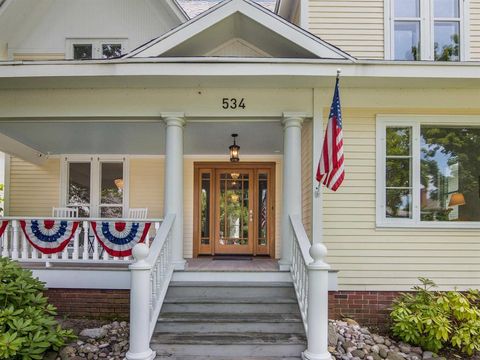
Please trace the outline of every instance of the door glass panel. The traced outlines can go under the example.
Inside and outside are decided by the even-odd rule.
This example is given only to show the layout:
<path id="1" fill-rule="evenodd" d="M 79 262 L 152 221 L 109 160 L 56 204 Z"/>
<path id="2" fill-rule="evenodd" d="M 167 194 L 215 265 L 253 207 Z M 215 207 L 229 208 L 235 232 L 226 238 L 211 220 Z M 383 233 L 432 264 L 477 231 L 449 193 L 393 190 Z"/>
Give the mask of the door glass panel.
<path id="1" fill-rule="evenodd" d="M 100 211 L 100 217 L 103 218 L 122 218 L 123 214 L 123 207 L 101 206 Z"/>
<path id="2" fill-rule="evenodd" d="M 90 194 L 91 166 L 89 162 L 85 163 L 68 163 L 68 175 L 69 173 L 68 182 L 68 207 L 74 207 L 79 209 L 79 217 L 88 217 L 90 214 Z"/>
<path id="3" fill-rule="evenodd" d="M 249 174 L 235 174 L 223 173 L 220 177 L 220 232 L 219 237 L 220 245 L 241 246 L 248 245 L 249 217 Z"/>
<path id="4" fill-rule="evenodd" d="M 259 174 L 258 179 L 258 246 L 266 246 L 268 233 L 267 234 L 268 224 L 268 196 L 269 198 L 268 189 L 268 174 Z"/>
<path id="5" fill-rule="evenodd" d="M 122 217 L 123 203 L 123 191 L 124 187 L 123 170 L 123 163 L 119 162 L 102 162 L 100 165 L 101 174 L 100 209 L 100 216 L 107 218 L 117 218 Z M 112 205 L 121 205 L 119 206 L 110 206 Z"/>
<path id="6" fill-rule="evenodd" d="M 201 245 L 210 245 L 210 199 L 211 193 L 210 189 L 211 185 L 211 177 L 210 173 L 203 173 L 201 177 Z"/>

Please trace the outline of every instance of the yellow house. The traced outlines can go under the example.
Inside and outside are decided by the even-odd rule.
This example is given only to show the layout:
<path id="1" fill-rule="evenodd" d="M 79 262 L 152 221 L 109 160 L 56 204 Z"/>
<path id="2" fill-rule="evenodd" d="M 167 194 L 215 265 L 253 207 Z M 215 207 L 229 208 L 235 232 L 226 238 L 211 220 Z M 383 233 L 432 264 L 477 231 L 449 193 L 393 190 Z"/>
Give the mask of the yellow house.
<path id="1" fill-rule="evenodd" d="M 478 154 L 480 139 L 480 0 L 422 1 L 372 0 L 368 1 L 278 0 L 274 13 L 249 0 L 226 0 L 190 20 L 175 1 L 122 2 L 116 7 L 108 1 L 77 8 L 75 2 L 39 1 L 28 8 L 27 1 L 6 1 L 0 7 L 0 131 L 0 150 L 5 152 L 5 229 L 0 254 L 20 261 L 49 285 L 50 298 L 64 313 L 76 315 L 111 313 L 130 317 L 133 335 L 128 359 L 153 359 L 153 354 L 183 356 L 253 355 L 252 349 L 261 345 L 265 355 L 328 359 L 326 331 L 328 316 L 348 315 L 365 324 L 382 324 L 394 295 L 411 288 L 420 276 L 433 279 L 442 290 L 480 287 L 480 165 Z M 253 343 L 229 343 L 223 347 L 191 346 L 180 341 L 167 344 L 155 324 L 167 320 L 196 308 L 184 295 L 193 294 L 213 307 L 197 322 L 226 313 L 241 301 L 244 322 L 258 325 L 274 321 L 251 316 L 252 296 L 265 306 L 259 312 L 295 314 L 291 322 L 306 325 L 293 330 L 299 342 L 278 340 L 277 346 L 267 345 L 260 334 Z M 318 187 L 315 177 L 330 109 L 337 70 L 341 70 L 340 85 L 344 135 L 345 181 L 336 192 Z M 46 242 L 64 222 L 64 234 L 50 241 L 59 248 L 48 253 L 35 242 L 36 230 L 44 232 Z M 146 230 L 143 240 L 151 249 L 139 245 L 132 255 L 126 239 L 135 227 Z M 110 30 L 104 26 L 101 14 L 114 8 L 120 20 Z M 59 15 L 76 17 L 80 10 L 89 25 L 59 21 Z M 23 15 L 29 25 L 20 32 L 13 31 L 12 18 Z M 213 335 L 223 340 L 221 327 L 213 327 Z M 224 303 L 205 297 L 210 291 Z M 236 321 L 214 318 L 221 324 Z M 286 299 L 283 305 L 271 299 Z"/>

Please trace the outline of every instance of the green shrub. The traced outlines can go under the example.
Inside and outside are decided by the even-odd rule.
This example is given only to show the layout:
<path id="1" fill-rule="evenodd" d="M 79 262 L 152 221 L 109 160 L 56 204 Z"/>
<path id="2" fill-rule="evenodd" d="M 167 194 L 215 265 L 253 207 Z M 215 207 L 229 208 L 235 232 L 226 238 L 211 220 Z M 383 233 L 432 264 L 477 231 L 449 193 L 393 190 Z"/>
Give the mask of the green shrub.
<path id="1" fill-rule="evenodd" d="M 47 298 L 43 297 L 44 284 L 38 280 L 33 278 L 31 272 L 23 269 L 16 263 L 5 258 L 0 258 L 0 359 L 20 359 L 24 360 L 37 359 L 42 359 L 45 352 L 50 349 L 57 350 L 63 346 L 65 342 L 74 338 L 72 330 L 62 330 L 55 320 L 56 308 L 47 303 Z"/>
<path id="2" fill-rule="evenodd" d="M 390 315 L 393 322 L 392 328 L 394 335 L 403 341 L 414 345 L 418 345 L 427 350 L 436 352 L 447 346 L 458 348 L 461 352 L 471 355 L 480 349 L 480 293 L 477 289 L 463 293 L 456 291 L 441 292 L 431 290 L 437 286 L 433 281 L 423 278 L 418 278 L 423 285 L 413 287 L 414 293 L 403 294 L 394 302 L 393 309 Z"/>

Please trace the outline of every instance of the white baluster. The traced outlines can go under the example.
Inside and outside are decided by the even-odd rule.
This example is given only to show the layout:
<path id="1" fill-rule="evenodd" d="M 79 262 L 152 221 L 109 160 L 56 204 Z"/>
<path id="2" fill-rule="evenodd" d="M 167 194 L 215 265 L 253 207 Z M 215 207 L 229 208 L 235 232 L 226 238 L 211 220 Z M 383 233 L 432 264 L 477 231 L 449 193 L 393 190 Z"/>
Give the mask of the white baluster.
<path id="1" fill-rule="evenodd" d="M 16 259 L 18 259 L 19 255 L 19 250 L 18 252 L 19 245 L 20 229 L 20 225 L 18 220 L 14 220 L 12 223 L 13 229 L 13 236 L 12 247 L 11 258 L 15 260 Z"/>
<path id="2" fill-rule="evenodd" d="M 79 258 L 79 233 L 78 228 L 74 235 L 73 249 L 72 258 L 74 260 L 78 260 Z"/>
<path id="3" fill-rule="evenodd" d="M 82 225 L 83 227 L 83 248 L 82 259 L 87 260 L 89 259 L 89 222 L 87 221 L 83 221 Z"/>
<path id="4" fill-rule="evenodd" d="M 99 260 L 99 247 L 100 245 L 96 236 L 94 236 L 93 243 L 93 259 L 95 260 Z"/>
<path id="5" fill-rule="evenodd" d="M 2 257 L 9 257 L 9 237 L 11 233 L 11 224 L 8 224 L 2 237 Z"/>

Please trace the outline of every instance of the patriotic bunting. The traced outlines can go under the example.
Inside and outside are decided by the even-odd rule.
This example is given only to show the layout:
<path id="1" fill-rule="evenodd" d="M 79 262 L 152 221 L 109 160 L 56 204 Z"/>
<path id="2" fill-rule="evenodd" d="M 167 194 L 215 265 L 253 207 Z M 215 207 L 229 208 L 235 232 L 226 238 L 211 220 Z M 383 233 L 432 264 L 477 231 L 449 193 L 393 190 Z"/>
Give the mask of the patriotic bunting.
<path id="1" fill-rule="evenodd" d="M 138 243 L 143 243 L 150 229 L 151 223 L 125 222 L 98 222 L 92 221 L 91 226 L 96 237 L 107 253 L 112 256 L 119 257 L 131 256 L 133 247 Z"/>
<path id="2" fill-rule="evenodd" d="M 4 221 L 0 221 L 0 238 L 1 238 L 7 227 L 9 222 L 8 220 L 2 220 Z"/>
<path id="3" fill-rule="evenodd" d="M 50 254 L 62 252 L 74 235 L 79 225 L 79 221 L 53 220 L 21 220 L 20 224 L 24 234 L 30 244 L 44 254 Z"/>

